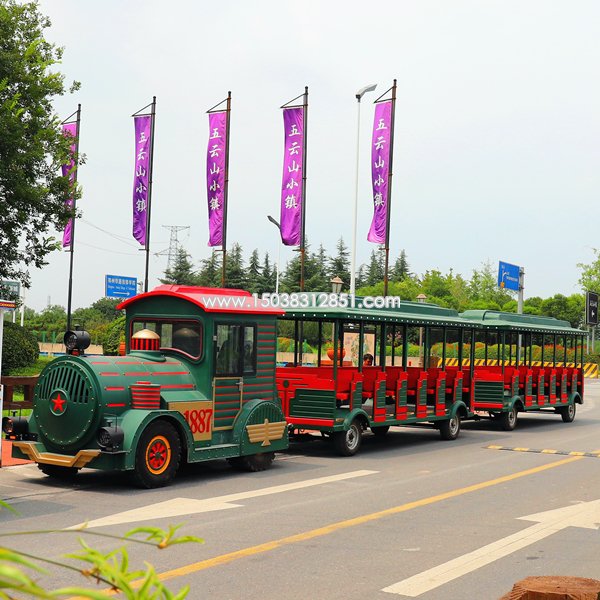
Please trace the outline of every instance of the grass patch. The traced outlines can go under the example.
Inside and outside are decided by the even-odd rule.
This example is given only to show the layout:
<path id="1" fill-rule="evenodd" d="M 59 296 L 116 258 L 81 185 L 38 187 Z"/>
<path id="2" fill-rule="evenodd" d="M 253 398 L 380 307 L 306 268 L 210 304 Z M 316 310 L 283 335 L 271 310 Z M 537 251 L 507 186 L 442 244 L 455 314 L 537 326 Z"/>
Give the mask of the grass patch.
<path id="1" fill-rule="evenodd" d="M 32 366 L 14 370 L 9 373 L 9 375 L 14 376 L 32 376 L 39 375 L 43 368 L 52 361 L 56 357 L 40 356 Z"/>

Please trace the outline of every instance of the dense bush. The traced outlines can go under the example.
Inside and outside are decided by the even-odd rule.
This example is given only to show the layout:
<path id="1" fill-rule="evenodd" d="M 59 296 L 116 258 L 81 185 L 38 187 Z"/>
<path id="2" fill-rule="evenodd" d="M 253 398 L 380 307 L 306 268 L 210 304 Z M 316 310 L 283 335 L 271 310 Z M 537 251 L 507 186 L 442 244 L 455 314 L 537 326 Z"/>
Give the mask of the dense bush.
<path id="1" fill-rule="evenodd" d="M 34 364 L 39 355 L 39 348 L 35 336 L 28 330 L 10 322 L 5 322 L 4 326 L 2 356 L 2 375 L 8 375 L 14 370 L 30 366 Z"/>
<path id="2" fill-rule="evenodd" d="M 121 316 L 111 323 L 101 341 L 102 341 L 103 351 L 105 355 L 117 355 L 118 353 L 120 343 L 125 341 L 125 328 L 126 318 L 125 316 Z"/>

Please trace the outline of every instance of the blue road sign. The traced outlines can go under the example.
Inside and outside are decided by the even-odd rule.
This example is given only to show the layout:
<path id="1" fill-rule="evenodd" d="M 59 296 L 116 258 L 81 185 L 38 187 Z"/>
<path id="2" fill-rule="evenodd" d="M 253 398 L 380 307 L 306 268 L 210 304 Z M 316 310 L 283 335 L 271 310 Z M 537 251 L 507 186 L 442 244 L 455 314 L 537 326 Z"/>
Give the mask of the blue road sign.
<path id="1" fill-rule="evenodd" d="M 519 291 L 519 278 L 520 268 L 521 267 L 500 261 L 499 263 L 498 278 L 498 287 L 509 290 Z"/>
<path id="2" fill-rule="evenodd" d="M 105 275 L 105 295 L 108 297 L 129 298 L 135 296 L 137 293 L 137 278 L 114 275 Z"/>

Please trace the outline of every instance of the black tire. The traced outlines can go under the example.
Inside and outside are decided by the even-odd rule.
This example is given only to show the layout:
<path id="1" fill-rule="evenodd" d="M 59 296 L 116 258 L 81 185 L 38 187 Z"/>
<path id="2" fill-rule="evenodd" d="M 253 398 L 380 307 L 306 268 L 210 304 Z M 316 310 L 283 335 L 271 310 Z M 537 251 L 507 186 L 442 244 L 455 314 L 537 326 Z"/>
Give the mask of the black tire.
<path id="1" fill-rule="evenodd" d="M 461 424 L 461 420 L 458 413 L 449 419 L 439 422 L 439 429 L 441 438 L 448 441 L 455 440 L 458 436 L 460 432 Z"/>
<path id="2" fill-rule="evenodd" d="M 340 432 L 336 432 L 333 437 L 335 448 L 338 453 L 343 456 L 352 456 L 357 453 L 362 441 L 362 427 L 359 421 L 355 419 L 351 424 L 348 430 Z"/>
<path id="3" fill-rule="evenodd" d="M 563 422 L 568 423 L 573 422 L 575 418 L 576 412 L 576 405 L 574 402 L 570 404 L 559 409 Z"/>
<path id="4" fill-rule="evenodd" d="M 77 474 L 79 469 L 75 467 L 66 467 L 55 465 L 46 464 L 42 464 L 38 463 L 38 468 L 46 475 L 53 478 L 62 480 L 66 481 L 74 479 Z"/>
<path id="5" fill-rule="evenodd" d="M 374 436 L 378 438 L 382 438 L 386 436 L 390 428 L 390 426 L 380 426 L 378 427 L 371 427 L 371 430 Z"/>
<path id="6" fill-rule="evenodd" d="M 147 488 L 153 488 L 165 486 L 174 478 L 179 467 L 181 456 L 181 440 L 174 426 L 168 422 L 159 420 L 151 423 L 143 432 L 137 445 L 135 465 L 135 476 L 139 486 Z"/>
<path id="7" fill-rule="evenodd" d="M 238 470 L 253 472 L 263 471 L 269 468 L 272 464 L 275 457 L 275 452 L 267 452 L 251 455 L 229 458 L 227 460 L 232 467 Z"/>
<path id="8" fill-rule="evenodd" d="M 517 422 L 517 411 L 515 407 L 512 407 L 509 411 L 501 413 L 500 419 L 500 423 L 503 430 L 507 431 L 511 431 L 515 429 Z"/>
<path id="9" fill-rule="evenodd" d="M 491 419 L 495 421 L 499 419 L 500 415 L 500 413 L 497 413 L 490 411 L 489 410 L 488 414 L 490 418 Z"/>

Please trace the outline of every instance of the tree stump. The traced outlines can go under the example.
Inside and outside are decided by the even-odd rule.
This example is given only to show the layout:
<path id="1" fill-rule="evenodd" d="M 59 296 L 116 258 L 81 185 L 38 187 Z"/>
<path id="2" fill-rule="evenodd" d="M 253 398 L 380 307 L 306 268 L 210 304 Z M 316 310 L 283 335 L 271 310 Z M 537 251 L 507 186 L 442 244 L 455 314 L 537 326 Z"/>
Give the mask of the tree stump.
<path id="1" fill-rule="evenodd" d="M 514 584 L 512 591 L 505 595 L 499 600 L 597 600 L 600 596 L 600 581 L 594 579 L 566 576 L 533 576 L 524 579 Z"/>

